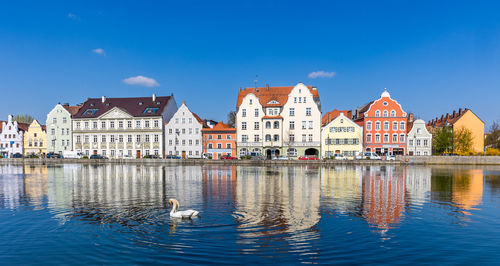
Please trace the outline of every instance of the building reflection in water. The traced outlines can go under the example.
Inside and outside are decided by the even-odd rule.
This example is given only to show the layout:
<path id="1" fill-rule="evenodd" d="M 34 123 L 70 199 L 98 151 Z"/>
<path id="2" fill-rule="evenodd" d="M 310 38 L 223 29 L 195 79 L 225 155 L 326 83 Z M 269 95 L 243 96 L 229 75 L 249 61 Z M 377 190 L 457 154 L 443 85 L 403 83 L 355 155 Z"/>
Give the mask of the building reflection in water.
<path id="1" fill-rule="evenodd" d="M 321 209 L 330 209 L 342 214 L 348 214 L 350 213 L 355 214 L 359 212 L 361 202 L 362 190 L 362 167 L 357 167 L 342 165 L 337 166 L 323 167 L 321 170 L 321 176 L 323 203 L 325 206 Z"/>
<path id="2" fill-rule="evenodd" d="M 431 187 L 431 168 L 422 166 L 407 166 L 406 169 L 406 187 L 407 195 L 411 204 L 413 208 L 422 208 L 424 203 L 430 201 Z"/>
<path id="3" fill-rule="evenodd" d="M 405 206 L 406 174 L 405 168 L 397 168 L 393 166 L 368 166 L 363 168 L 362 196 L 363 200 L 362 204 L 363 212 L 363 216 L 371 225 L 381 229 L 388 229 L 399 223 L 404 213 Z"/>
<path id="4" fill-rule="evenodd" d="M 0 165 L 0 207 L 3 209 L 15 209 L 20 205 L 20 201 L 25 197 L 24 176 L 24 167 L 21 165 Z"/>
<path id="5" fill-rule="evenodd" d="M 29 201 L 31 205 L 37 206 L 43 204 L 44 197 L 46 197 L 47 193 L 47 177 L 48 179 L 47 166 L 45 165 L 24 165 L 24 172 L 25 176 L 24 180 L 26 197 Z"/>

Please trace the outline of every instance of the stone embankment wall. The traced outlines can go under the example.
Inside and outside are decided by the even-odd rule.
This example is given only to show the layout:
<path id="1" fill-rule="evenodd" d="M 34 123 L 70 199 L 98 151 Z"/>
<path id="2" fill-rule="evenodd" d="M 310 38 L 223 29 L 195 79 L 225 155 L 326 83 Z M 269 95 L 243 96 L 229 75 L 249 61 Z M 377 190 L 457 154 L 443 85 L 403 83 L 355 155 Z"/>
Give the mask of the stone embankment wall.
<path id="1" fill-rule="evenodd" d="M 343 161 L 337 160 L 315 161 L 300 161 L 252 160 L 237 160 L 231 161 L 227 160 L 196 160 L 192 159 L 182 160 L 160 159 L 129 159 L 125 160 L 121 159 L 94 160 L 86 159 L 0 159 L 0 164 L 55 164 L 66 163 L 89 164 L 104 164 L 108 163 L 119 164 L 125 164 L 129 163 L 140 164 L 192 165 L 206 164 L 223 165 L 296 165 L 378 165 L 398 165 L 402 164 L 419 165 L 500 165 L 500 156 L 405 156 L 399 156 L 396 161 L 372 160 L 347 160 Z"/>

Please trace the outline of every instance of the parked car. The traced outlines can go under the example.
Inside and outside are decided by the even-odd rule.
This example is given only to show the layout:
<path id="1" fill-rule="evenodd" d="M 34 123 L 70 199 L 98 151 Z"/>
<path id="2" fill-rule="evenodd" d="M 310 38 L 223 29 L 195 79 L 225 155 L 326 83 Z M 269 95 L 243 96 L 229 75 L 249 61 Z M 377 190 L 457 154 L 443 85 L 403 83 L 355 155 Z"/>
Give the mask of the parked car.
<path id="1" fill-rule="evenodd" d="M 84 157 L 84 154 L 82 152 L 74 151 L 63 151 L 63 155 L 62 153 L 63 158 L 76 159 L 80 159 Z"/>
<path id="2" fill-rule="evenodd" d="M 395 155 L 386 155 L 385 160 L 388 161 L 395 161 L 396 159 Z"/>
<path id="3" fill-rule="evenodd" d="M 97 154 L 93 154 L 95 155 L 91 155 L 90 158 L 91 159 L 108 159 L 108 157 Z"/>
<path id="4" fill-rule="evenodd" d="M 56 158 L 58 159 L 63 158 L 61 154 L 57 153 L 47 153 L 47 158 Z"/>
<path id="5" fill-rule="evenodd" d="M 377 153 L 370 152 L 366 152 L 365 151 L 364 156 L 366 159 L 375 160 L 381 160 L 381 157 L 376 154 Z"/>
<path id="6" fill-rule="evenodd" d="M 159 155 L 146 155 L 142 158 L 151 159 L 159 159 L 160 158 Z"/>
<path id="7" fill-rule="evenodd" d="M 237 158 L 229 155 L 224 155 L 219 158 L 221 160 L 237 160 Z"/>
<path id="8" fill-rule="evenodd" d="M 181 157 L 176 155 L 168 155 L 167 154 L 166 159 L 181 159 Z"/>
<path id="9" fill-rule="evenodd" d="M 300 155 L 299 160 L 318 160 L 317 156 L 313 155 L 303 155 L 305 156 L 301 156 Z"/>
<path id="10" fill-rule="evenodd" d="M 16 153 L 12 155 L 12 158 L 23 158 L 23 155 L 20 153 Z"/>
<path id="11" fill-rule="evenodd" d="M 446 153 L 442 154 L 442 156 L 459 156 L 459 154 L 453 153 Z"/>
<path id="12" fill-rule="evenodd" d="M 347 160 L 347 156 L 346 158 L 343 154 L 334 154 L 333 158 L 336 160 Z"/>
<path id="13" fill-rule="evenodd" d="M 285 161 L 290 160 L 290 158 L 285 156 L 279 156 L 272 158 L 272 160 L 276 160 Z"/>
<path id="14" fill-rule="evenodd" d="M 121 158 L 124 159 L 134 159 L 136 158 L 130 155 L 125 155 Z"/>

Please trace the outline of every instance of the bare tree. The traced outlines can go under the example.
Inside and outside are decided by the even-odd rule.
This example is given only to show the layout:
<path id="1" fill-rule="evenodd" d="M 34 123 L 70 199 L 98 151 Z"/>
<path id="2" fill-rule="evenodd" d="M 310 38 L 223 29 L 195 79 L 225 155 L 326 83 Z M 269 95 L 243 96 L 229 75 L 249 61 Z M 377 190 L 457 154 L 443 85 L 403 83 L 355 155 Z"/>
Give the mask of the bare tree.
<path id="1" fill-rule="evenodd" d="M 227 116 L 227 124 L 230 128 L 231 127 L 235 128 L 236 126 L 236 111 L 232 110 L 234 111 L 230 111 Z"/>
<path id="2" fill-rule="evenodd" d="M 31 124 L 35 119 L 31 115 L 25 114 L 23 115 L 18 115 L 14 116 L 13 120 L 19 122 L 17 123 L 22 123 Z"/>

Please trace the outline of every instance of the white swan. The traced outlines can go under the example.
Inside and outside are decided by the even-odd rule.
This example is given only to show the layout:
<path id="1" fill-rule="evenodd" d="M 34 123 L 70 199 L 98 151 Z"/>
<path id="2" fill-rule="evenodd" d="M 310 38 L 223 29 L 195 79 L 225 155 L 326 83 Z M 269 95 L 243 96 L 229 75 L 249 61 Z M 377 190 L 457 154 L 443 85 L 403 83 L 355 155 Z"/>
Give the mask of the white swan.
<path id="1" fill-rule="evenodd" d="M 170 217 L 179 218 L 190 218 L 198 216 L 199 212 L 194 210 L 192 210 L 178 211 L 179 206 L 179 202 L 175 199 L 169 199 L 169 205 L 173 205 L 170 213 Z"/>

